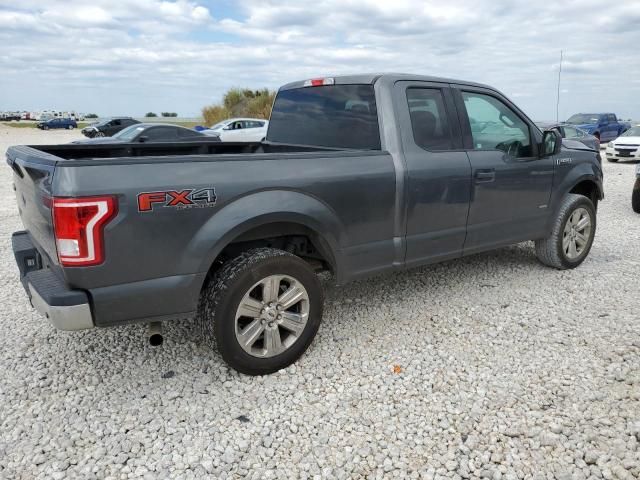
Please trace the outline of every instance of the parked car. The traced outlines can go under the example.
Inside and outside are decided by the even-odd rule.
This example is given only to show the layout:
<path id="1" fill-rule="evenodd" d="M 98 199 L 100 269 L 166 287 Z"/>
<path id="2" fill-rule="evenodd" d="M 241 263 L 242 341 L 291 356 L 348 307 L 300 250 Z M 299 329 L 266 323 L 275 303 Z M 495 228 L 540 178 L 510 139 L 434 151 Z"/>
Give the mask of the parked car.
<path id="1" fill-rule="evenodd" d="M 206 135 L 217 137 L 224 142 L 261 142 L 266 136 L 268 125 L 268 121 L 263 119 L 241 118 L 234 118 L 219 123 L 203 131 Z"/>
<path id="2" fill-rule="evenodd" d="M 417 75 L 383 74 L 314 79 L 286 84 L 276 94 L 266 142 L 246 145 L 202 141 L 185 144 L 127 144 L 90 144 L 10 147 L 7 152 L 25 230 L 13 234 L 13 248 L 23 284 L 34 307 L 59 329 L 72 330 L 148 321 L 158 344 L 158 322 L 197 317 L 205 338 L 215 342 L 224 360 L 235 369 L 248 374 L 266 374 L 288 366 L 303 354 L 319 329 L 323 307 L 322 285 L 316 272 L 329 270 L 338 285 L 376 274 L 465 256 L 532 239 L 540 262 L 556 269 L 574 269 L 586 259 L 595 236 L 597 204 L 603 197 L 603 172 L 594 152 L 575 141 L 567 148 L 556 129 L 543 132 L 516 106 L 496 89 L 480 84 Z"/>
<path id="3" fill-rule="evenodd" d="M 598 138 L 584 131 L 579 128 L 569 124 L 561 123 L 536 122 L 539 127 L 544 130 L 554 129 L 559 132 L 563 139 L 575 140 L 597 151 L 600 149 L 600 143 Z"/>
<path id="4" fill-rule="evenodd" d="M 559 132 L 563 139 L 565 139 L 577 141 L 590 148 L 596 151 L 597 156 L 600 162 L 601 161 L 600 148 L 600 143 L 598 138 L 572 125 L 560 123 L 537 122 L 537 124 L 541 129 L 546 130 L 554 129 Z"/>
<path id="5" fill-rule="evenodd" d="M 179 142 L 190 141 L 207 138 L 205 134 L 178 125 L 158 123 L 138 123 L 125 128 L 111 137 L 97 137 L 74 141 L 73 143 L 89 143 L 93 144 L 106 143 L 138 143 Z"/>
<path id="6" fill-rule="evenodd" d="M 600 142 L 603 143 L 614 139 L 630 128 L 630 123 L 619 121 L 614 113 L 604 113 L 588 114 L 580 113 L 571 116 L 566 122 L 579 128 L 589 134 L 597 137 Z"/>
<path id="7" fill-rule="evenodd" d="M 39 128 L 43 130 L 56 129 L 73 129 L 78 127 L 76 121 L 70 118 L 54 118 L 39 122 L 35 125 Z"/>
<path id="8" fill-rule="evenodd" d="M 605 156 L 609 162 L 617 162 L 620 160 L 640 160 L 640 125 L 637 125 L 624 132 L 621 136 L 607 144 L 605 152 Z"/>
<path id="9" fill-rule="evenodd" d="M 85 136 L 90 138 L 99 137 L 111 137 L 123 129 L 135 124 L 139 124 L 141 122 L 129 117 L 115 117 L 113 118 L 106 119 L 83 128 L 81 131 Z"/>

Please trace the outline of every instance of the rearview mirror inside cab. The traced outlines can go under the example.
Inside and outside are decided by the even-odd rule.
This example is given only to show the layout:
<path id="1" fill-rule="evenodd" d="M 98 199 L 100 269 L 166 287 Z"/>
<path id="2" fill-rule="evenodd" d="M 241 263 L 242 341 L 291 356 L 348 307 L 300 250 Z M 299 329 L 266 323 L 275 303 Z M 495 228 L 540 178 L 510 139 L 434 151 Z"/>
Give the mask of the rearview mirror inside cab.
<path id="1" fill-rule="evenodd" d="M 548 156 L 553 155 L 559 153 L 561 148 L 562 142 L 562 138 L 560 134 L 557 130 L 546 130 L 543 135 L 543 138 L 541 152 L 542 156 Z"/>

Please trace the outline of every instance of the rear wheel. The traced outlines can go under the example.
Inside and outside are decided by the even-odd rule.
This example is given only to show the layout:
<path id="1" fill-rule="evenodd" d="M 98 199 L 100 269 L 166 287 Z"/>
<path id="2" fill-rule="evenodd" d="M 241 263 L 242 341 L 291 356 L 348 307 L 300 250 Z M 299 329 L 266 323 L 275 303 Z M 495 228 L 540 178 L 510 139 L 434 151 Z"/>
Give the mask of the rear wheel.
<path id="1" fill-rule="evenodd" d="M 559 269 L 569 269 L 574 268 L 581 264 L 587 256 L 591 248 L 595 236 L 596 226 L 596 215 L 594 206 L 590 199 L 582 195 L 574 194 L 567 194 L 563 200 L 555 219 L 550 235 L 547 238 L 535 241 L 536 255 L 543 264 Z"/>
<path id="2" fill-rule="evenodd" d="M 632 207 L 635 213 L 640 213 L 640 178 L 636 180 L 632 194 Z"/>
<path id="3" fill-rule="evenodd" d="M 202 292 L 198 315 L 198 320 L 205 338 L 211 346 L 215 345 L 223 358 L 230 366 L 242 373 L 253 375 L 269 374 L 286 367 L 296 361 L 306 350 L 316 335 L 322 316 L 323 293 L 319 279 L 308 263 L 296 256 L 284 251 L 268 248 L 259 248 L 247 251 L 228 261 L 216 272 Z"/>

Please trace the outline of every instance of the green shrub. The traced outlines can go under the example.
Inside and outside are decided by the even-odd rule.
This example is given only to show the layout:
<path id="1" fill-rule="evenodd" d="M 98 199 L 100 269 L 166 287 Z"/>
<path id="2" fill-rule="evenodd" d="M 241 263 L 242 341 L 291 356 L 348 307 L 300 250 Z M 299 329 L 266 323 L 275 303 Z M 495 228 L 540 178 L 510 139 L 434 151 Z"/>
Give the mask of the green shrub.
<path id="1" fill-rule="evenodd" d="M 232 88 L 226 92 L 223 97 L 222 104 L 206 106 L 201 110 L 205 125 L 211 126 L 225 119 L 236 117 L 242 117 L 261 118 L 268 119 L 270 115 L 275 93 L 266 88 L 258 90 Z"/>
<path id="2" fill-rule="evenodd" d="M 147 118 L 157 117 L 157 114 L 153 112 L 147 112 L 145 115 L 146 119 Z"/>

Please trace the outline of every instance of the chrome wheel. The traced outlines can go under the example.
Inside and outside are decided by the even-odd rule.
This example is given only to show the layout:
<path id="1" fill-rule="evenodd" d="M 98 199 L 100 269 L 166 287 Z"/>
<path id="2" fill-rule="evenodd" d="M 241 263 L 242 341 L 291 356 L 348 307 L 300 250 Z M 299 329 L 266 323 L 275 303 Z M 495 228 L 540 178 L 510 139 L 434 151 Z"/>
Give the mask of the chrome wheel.
<path id="1" fill-rule="evenodd" d="M 310 307 L 309 296 L 303 285 L 293 277 L 286 275 L 271 275 L 254 284 L 244 296 L 237 309 L 235 317 L 235 327 L 236 339 L 244 351 L 255 357 L 268 358 L 282 353 L 292 346 L 298 339 L 304 330 L 308 320 Z"/>
<path id="2" fill-rule="evenodd" d="M 592 222 L 590 214 L 587 209 L 581 207 L 574 210 L 568 218 L 563 231 L 562 247 L 565 255 L 570 261 L 580 257 L 588 246 L 592 231 Z"/>

